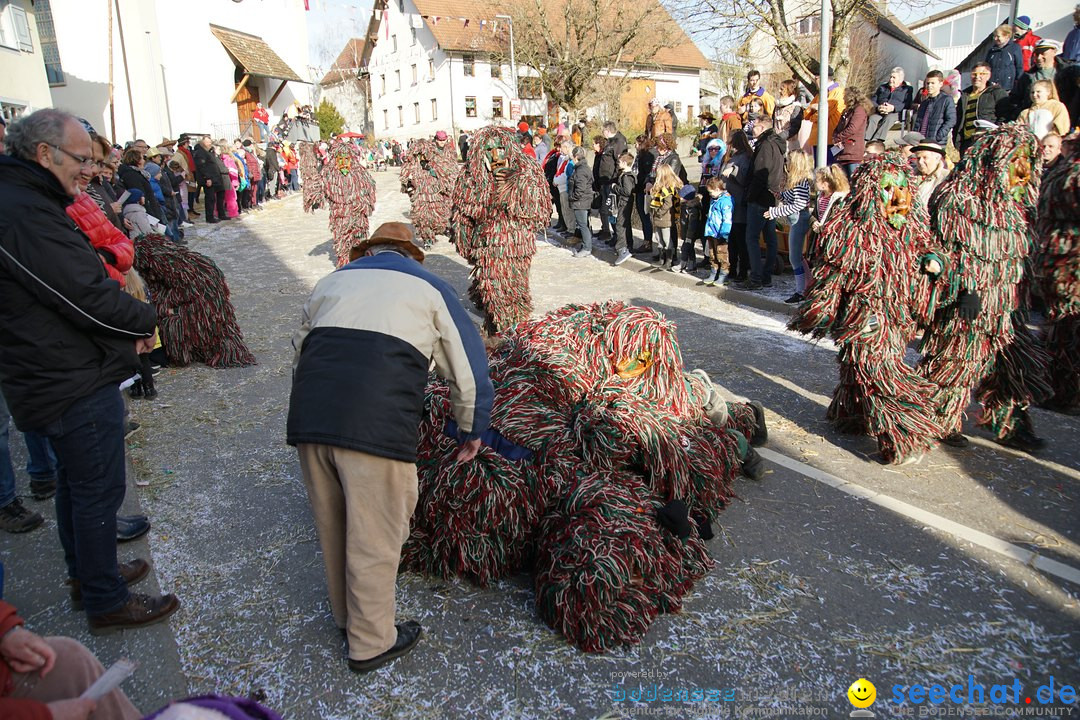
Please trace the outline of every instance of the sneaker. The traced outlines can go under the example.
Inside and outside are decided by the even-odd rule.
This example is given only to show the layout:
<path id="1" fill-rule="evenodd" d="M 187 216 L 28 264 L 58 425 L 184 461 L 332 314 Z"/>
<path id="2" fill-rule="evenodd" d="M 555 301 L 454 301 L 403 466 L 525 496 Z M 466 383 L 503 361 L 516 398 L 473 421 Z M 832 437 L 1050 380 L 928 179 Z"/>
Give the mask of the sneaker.
<path id="1" fill-rule="evenodd" d="M 13 534 L 28 532 L 44 524 L 44 518 L 39 514 L 24 507 L 17 497 L 10 503 L 0 509 L 0 529 Z"/>
<path id="2" fill-rule="evenodd" d="M 617 266 L 622 264 L 632 257 L 632 254 L 627 250 L 622 250 L 618 255 L 613 264 Z"/>
<path id="3" fill-rule="evenodd" d="M 675 273 L 681 272 L 682 267 L 679 263 L 674 263 L 667 268 L 670 272 L 677 272 Z"/>
<path id="4" fill-rule="evenodd" d="M 153 399 L 157 397 L 158 393 L 155 388 L 151 386 L 144 389 L 143 396 L 141 396 L 145 399 Z"/>
<path id="5" fill-rule="evenodd" d="M 372 671 L 392 661 L 409 653 L 417 644 L 422 634 L 422 628 L 420 624 L 414 621 L 408 621 L 396 625 L 397 633 L 397 639 L 392 647 L 378 656 L 365 660 L 348 659 L 348 666 L 351 671 L 359 673 Z"/>
<path id="6" fill-rule="evenodd" d="M 737 289 L 745 291 L 758 291 L 763 288 L 763 284 L 759 282 L 748 280 L 748 281 L 734 285 Z"/>
<path id="7" fill-rule="evenodd" d="M 125 439 L 128 438 L 140 428 L 140 424 L 136 422 L 132 421 L 128 421 L 125 426 Z"/>
<path id="8" fill-rule="evenodd" d="M 117 527 L 117 542 L 121 543 L 133 541 L 146 534 L 151 528 L 151 524 L 145 515 L 140 514 L 128 516 L 122 515 L 117 515 L 116 519 Z"/>
<path id="9" fill-rule="evenodd" d="M 191 223 L 186 221 L 182 223 L 181 222 L 180 227 L 185 228 L 189 228 L 194 227 L 193 223 Z"/>
<path id="10" fill-rule="evenodd" d="M 118 572 L 128 586 L 134 585 L 147 577 L 151 568 L 147 561 L 138 558 L 129 562 L 118 565 Z M 69 588 L 72 609 L 76 611 L 82 611 L 84 607 L 80 580 L 72 578 L 65 581 Z"/>
<path id="11" fill-rule="evenodd" d="M 806 298 L 800 293 L 796 292 L 784 301 L 787 304 L 795 304 L 802 303 Z"/>
<path id="12" fill-rule="evenodd" d="M 592 257 L 592 252 L 589 250 L 584 248 L 580 248 L 572 252 L 572 257 L 577 258 L 581 258 Z"/>
<path id="13" fill-rule="evenodd" d="M 39 501 L 47 500 L 55 495 L 56 489 L 56 478 L 51 478 L 39 479 L 31 478 L 30 485 L 31 495 L 34 500 Z"/>
<path id="14" fill-rule="evenodd" d="M 762 281 L 761 286 L 767 288 L 771 288 L 773 284 L 771 278 Z"/>
<path id="15" fill-rule="evenodd" d="M 150 626 L 164 621 L 174 613 L 180 606 L 179 600 L 172 594 L 153 596 L 137 593 L 131 593 L 126 604 L 111 613 L 87 616 L 91 635 L 97 636 L 109 634 L 124 629 L 135 629 Z"/>

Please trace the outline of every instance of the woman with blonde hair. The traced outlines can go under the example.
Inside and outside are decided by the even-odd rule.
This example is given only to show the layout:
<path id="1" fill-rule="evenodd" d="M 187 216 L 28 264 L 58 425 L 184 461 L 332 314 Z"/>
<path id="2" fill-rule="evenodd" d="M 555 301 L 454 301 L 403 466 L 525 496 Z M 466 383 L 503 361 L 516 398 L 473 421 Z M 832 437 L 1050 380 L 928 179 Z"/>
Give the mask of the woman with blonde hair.
<path id="1" fill-rule="evenodd" d="M 228 145 L 224 139 L 218 141 L 217 148 L 217 154 L 226 168 L 229 176 L 229 181 L 225 190 L 225 205 L 228 219 L 238 217 L 239 211 L 237 191 L 240 184 L 240 171 L 236 159 L 231 153 Z"/>
<path id="2" fill-rule="evenodd" d="M 789 152 L 786 163 L 786 182 L 780 196 L 778 205 L 765 210 L 764 215 L 767 219 L 781 220 L 789 224 L 789 259 L 795 275 L 796 292 L 784 302 L 791 304 L 802 302 L 807 284 L 809 268 L 804 258 L 804 242 L 810 225 L 810 213 L 809 208 L 811 184 L 814 177 L 813 160 L 808 153 L 801 151 Z"/>
<path id="3" fill-rule="evenodd" d="M 803 110 L 797 101 L 798 83 L 793 79 L 781 81 L 779 97 L 773 112 L 774 130 L 787 144 L 787 150 L 791 152 L 797 150 L 800 146 L 798 139 L 803 117 Z"/>
<path id="4" fill-rule="evenodd" d="M 658 247 L 653 259 L 658 261 L 659 267 L 676 271 L 680 269 L 677 257 L 677 237 L 673 231 L 675 220 L 679 215 L 680 193 L 683 183 L 670 165 L 660 164 L 651 191 L 650 214 L 654 231 L 658 241 Z"/>

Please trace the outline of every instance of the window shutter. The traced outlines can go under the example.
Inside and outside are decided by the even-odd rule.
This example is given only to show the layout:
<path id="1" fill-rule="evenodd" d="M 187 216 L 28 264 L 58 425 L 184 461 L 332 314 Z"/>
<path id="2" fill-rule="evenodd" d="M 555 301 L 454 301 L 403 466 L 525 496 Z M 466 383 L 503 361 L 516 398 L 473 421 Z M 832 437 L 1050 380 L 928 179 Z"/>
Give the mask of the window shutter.
<path id="1" fill-rule="evenodd" d="M 33 42 L 32 37 L 25 11 L 21 8 L 12 5 L 8 9 L 11 14 L 20 49 L 27 52 L 33 52 Z"/>

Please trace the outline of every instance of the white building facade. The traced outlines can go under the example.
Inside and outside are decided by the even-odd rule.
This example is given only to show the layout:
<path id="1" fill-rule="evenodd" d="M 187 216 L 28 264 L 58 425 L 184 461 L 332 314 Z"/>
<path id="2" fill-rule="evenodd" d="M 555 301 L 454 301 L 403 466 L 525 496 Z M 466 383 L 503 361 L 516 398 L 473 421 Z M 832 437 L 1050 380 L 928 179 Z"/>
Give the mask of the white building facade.
<path id="1" fill-rule="evenodd" d="M 8 123 L 21 115 L 52 105 L 44 57 L 45 48 L 41 40 L 33 7 L 29 0 L 0 0 L 0 113 Z M 45 28 L 47 38 L 49 28 Z"/>
<path id="2" fill-rule="evenodd" d="M 559 109 L 550 107 L 536 72 L 525 66 L 517 65 L 517 93 L 514 84 L 514 66 L 503 57 L 494 59 L 490 52 L 442 47 L 432 29 L 440 23 L 464 24 L 461 17 L 434 17 L 436 4 L 418 6 L 411 0 L 392 0 L 384 3 L 377 0 L 367 39 L 370 46 L 367 68 L 370 84 L 371 108 L 370 125 L 376 137 L 403 140 L 416 137 L 429 137 L 439 130 L 469 132 L 491 124 L 516 125 L 523 117 L 528 121 L 553 121 Z M 681 120 L 696 116 L 700 87 L 700 66 L 707 65 L 697 49 L 699 67 L 669 68 L 631 74 L 650 87 L 648 91 L 665 102 L 673 102 Z M 471 24 L 508 22 L 494 15 L 489 18 L 468 18 Z M 597 114 L 595 109 L 588 112 L 590 118 Z"/>
<path id="3" fill-rule="evenodd" d="M 52 104 L 87 119 L 98 130 L 119 142 L 141 137 L 151 144 L 186 133 L 209 133 L 216 137 L 232 138 L 251 125 L 245 118 L 260 100 L 276 118 L 294 102 L 310 103 L 310 85 L 289 68 L 306 69 L 308 61 L 307 23 L 303 0 L 261 0 L 257 3 L 214 0 L 187 0 L 181 4 L 159 0 L 114 0 L 113 4 L 83 0 L 37 0 L 35 6 L 50 5 L 63 81 L 51 86 Z M 249 74 L 236 55 L 265 57 L 267 46 L 277 58 L 273 71 L 260 66 Z M 212 26 L 229 31 L 232 47 L 228 49 Z M 236 90 L 246 74 L 242 89 Z"/>

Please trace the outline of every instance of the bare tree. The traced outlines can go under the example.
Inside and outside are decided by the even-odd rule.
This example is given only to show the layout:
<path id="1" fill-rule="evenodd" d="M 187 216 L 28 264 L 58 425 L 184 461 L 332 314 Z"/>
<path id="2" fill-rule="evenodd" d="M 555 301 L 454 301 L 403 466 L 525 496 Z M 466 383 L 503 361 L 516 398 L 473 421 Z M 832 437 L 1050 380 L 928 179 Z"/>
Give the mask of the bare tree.
<path id="1" fill-rule="evenodd" d="M 816 93 L 819 68 L 817 42 L 808 42 L 807 34 L 799 32 L 799 21 L 806 21 L 820 29 L 820 3 L 809 0 L 672 0 L 669 5 L 686 26 L 695 28 L 694 34 L 723 38 L 736 45 L 750 43 L 758 32 L 774 40 L 777 53 L 798 80 Z M 844 84 L 852 67 L 853 31 L 864 22 L 875 24 L 882 11 L 877 0 L 830 0 L 831 15 L 829 64 L 834 68 L 836 79 Z M 932 0 L 907 0 L 908 7 L 930 7 Z M 817 39 L 819 30 L 815 30 L 813 38 Z"/>
<path id="2" fill-rule="evenodd" d="M 519 66 L 528 67 L 536 72 L 549 99 L 569 111 L 585 106 L 588 100 L 619 95 L 617 86 L 627 81 L 631 74 L 645 72 L 660 65 L 656 56 L 664 49 L 675 47 L 683 37 L 669 15 L 655 0 L 629 4 L 620 0 L 518 0 L 508 11 L 513 19 L 516 59 Z M 509 61 L 507 43 L 502 58 Z"/>

